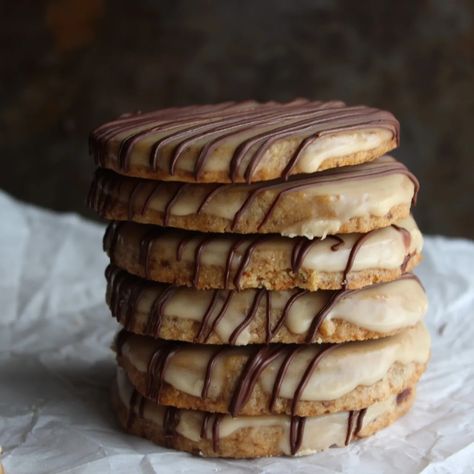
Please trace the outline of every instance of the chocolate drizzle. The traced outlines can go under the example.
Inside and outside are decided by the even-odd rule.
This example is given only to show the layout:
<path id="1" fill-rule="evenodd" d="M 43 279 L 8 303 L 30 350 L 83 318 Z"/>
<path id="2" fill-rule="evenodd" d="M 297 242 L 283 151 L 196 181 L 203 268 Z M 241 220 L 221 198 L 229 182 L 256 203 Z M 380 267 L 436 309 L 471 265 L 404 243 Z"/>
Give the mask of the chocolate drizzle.
<path id="1" fill-rule="evenodd" d="M 231 190 L 237 189 L 247 194 L 225 230 L 238 231 L 251 226 L 253 231 L 264 232 L 266 224 L 270 221 L 279 203 L 287 194 L 314 189 L 321 185 L 376 178 L 393 174 L 401 174 L 407 176 L 414 184 L 413 204 L 415 203 L 419 187 L 418 179 L 401 163 L 392 159 L 382 158 L 361 165 L 337 168 L 311 174 L 291 177 L 285 182 L 278 180 L 262 182 L 247 185 L 221 184 L 195 184 L 172 182 L 155 183 L 144 179 L 125 177 L 108 170 L 97 170 L 89 195 L 88 205 L 93 208 L 103 217 L 107 217 L 109 211 L 114 211 L 115 206 L 123 206 L 120 193 L 120 187 L 128 190 L 127 205 L 127 215 L 130 221 L 136 208 L 141 207 L 140 215 L 145 215 L 148 210 L 153 213 L 154 222 L 165 226 L 169 225 L 174 206 L 182 198 L 196 199 L 199 195 L 195 216 L 201 215 L 212 200 L 220 195 L 227 197 Z M 151 196 L 157 196 L 158 187 L 165 200 L 163 210 L 159 212 L 150 208 Z M 264 211 L 260 210 L 261 202 L 255 200 L 264 193 L 271 193 L 272 199 Z M 248 216 L 261 213 L 262 217 L 259 222 L 249 223 L 244 219 Z M 206 221 L 207 225 L 212 227 L 212 222 Z M 139 199 L 143 200 L 140 207 Z M 147 195 L 144 199 L 140 195 Z"/>
<path id="2" fill-rule="evenodd" d="M 126 422 L 126 430 L 130 430 L 137 416 L 140 418 L 143 418 L 145 399 L 136 389 L 133 389 L 129 402 L 129 407 L 128 414 Z"/>
<path id="3" fill-rule="evenodd" d="M 172 441 L 176 434 L 176 429 L 179 423 L 180 414 L 179 409 L 171 406 L 164 407 L 164 412 L 162 422 L 163 435 L 165 440 L 165 444 L 169 446 L 171 445 Z"/>
<path id="4" fill-rule="evenodd" d="M 140 265 L 144 267 L 145 278 L 149 280 L 150 270 L 150 257 L 151 251 L 153 244 L 156 239 L 160 234 L 159 229 L 154 227 L 150 227 L 147 233 L 141 238 L 139 248 L 139 256 L 138 260 Z"/>
<path id="5" fill-rule="evenodd" d="M 272 400 L 270 404 L 270 411 L 272 411 L 277 400 L 283 379 L 290 364 L 301 350 L 302 346 L 288 347 L 284 345 L 266 345 L 257 348 L 247 361 L 241 373 L 230 402 L 228 410 L 232 416 L 237 416 L 248 401 L 261 374 L 268 365 L 283 355 L 282 361 L 272 391 Z M 297 415 L 297 408 L 308 382 L 321 360 L 329 354 L 338 345 L 328 345 L 322 347 L 310 360 L 297 386 L 291 401 L 290 442 L 291 455 L 296 453 L 300 449 L 304 434 L 306 418 Z M 168 348 L 158 347 L 150 359 L 147 374 L 147 397 L 158 400 L 160 387 L 163 381 L 166 363 L 173 352 Z M 207 413 L 203 417 L 200 433 L 202 438 L 206 438 L 209 424 L 212 419 L 212 442 L 214 451 L 218 451 L 219 425 L 223 415 L 218 415 Z M 206 398 L 211 381 L 213 368 L 219 355 L 223 352 L 224 348 L 219 348 L 210 358 L 206 368 L 201 398 Z M 163 423 L 164 432 L 173 434 L 177 424 L 176 413 L 168 408 Z M 348 433 L 354 433 L 352 411 L 348 423 Z M 158 388 L 152 386 L 158 382 Z"/>
<path id="6" fill-rule="evenodd" d="M 306 422 L 306 417 L 302 417 L 293 415 L 295 416 L 291 416 L 290 427 L 290 451 L 293 456 L 298 452 L 301 447 L 304 435 L 304 431 Z"/>
<path id="7" fill-rule="evenodd" d="M 164 341 L 162 341 L 157 349 L 152 354 L 148 363 L 147 374 L 146 393 L 146 397 L 159 402 L 160 394 L 168 364 L 173 355 L 178 351 L 178 347 L 175 343 Z"/>
<path id="8" fill-rule="evenodd" d="M 410 232 L 406 229 L 395 224 L 390 225 L 401 234 L 405 248 L 406 254 L 400 268 L 402 273 L 406 272 L 408 265 L 411 259 L 414 255 L 414 252 L 409 252 L 411 244 L 411 236 Z"/>
<path id="9" fill-rule="evenodd" d="M 271 240 L 272 236 L 256 236 L 250 235 L 245 237 L 236 239 L 229 248 L 224 268 L 222 287 L 228 289 L 232 280 L 233 288 L 242 289 L 241 282 L 254 253 L 259 246 Z M 196 245 L 194 253 L 194 265 L 193 276 L 190 281 L 194 286 L 198 286 L 202 260 L 202 255 L 208 245 L 221 237 L 214 234 L 194 234 L 183 231 L 177 244 L 176 253 L 176 260 L 180 261 L 185 248 L 197 238 L 201 238 Z M 139 263 L 144 269 L 144 277 L 150 279 L 150 272 L 151 252 L 154 242 L 167 233 L 158 227 L 147 226 L 148 231 L 141 237 L 139 245 Z M 314 244 L 319 243 L 321 239 L 310 240 L 302 238 L 286 239 L 293 244 L 291 255 L 291 269 L 295 274 L 300 270 L 308 253 Z M 363 244 L 375 230 L 366 234 L 362 234 L 352 247 L 343 275 L 343 288 L 348 286 L 348 277 L 358 253 Z M 104 241 L 104 247 L 113 262 L 114 260 L 115 248 L 120 232 L 120 226 L 115 222 L 108 227 Z M 246 245 L 242 256 L 232 278 L 233 263 L 239 249 Z M 339 236 L 328 236 L 327 239 L 332 238 L 338 241 L 330 249 L 337 252 L 345 240 Z"/>
<path id="10" fill-rule="evenodd" d="M 206 369 L 203 386 L 201 394 L 201 399 L 207 398 L 210 385 L 212 376 L 212 371 L 215 365 L 216 361 L 218 357 L 226 348 L 226 346 L 220 346 L 209 359 Z"/>
<path id="11" fill-rule="evenodd" d="M 146 291 L 152 292 L 156 294 L 150 307 L 144 333 L 156 338 L 160 337 L 161 324 L 164 316 L 167 304 L 173 300 L 180 288 L 169 285 L 150 282 L 131 275 L 111 265 L 106 269 L 106 275 L 108 282 L 108 300 L 112 313 L 116 318 L 126 329 L 130 329 L 133 318 L 136 313 L 140 301 Z M 254 320 L 259 310 L 265 312 L 265 342 L 270 344 L 286 322 L 293 305 L 303 296 L 309 294 L 308 290 L 298 289 L 291 290 L 272 328 L 271 319 L 271 299 L 273 292 L 265 289 L 246 290 L 253 294 L 246 308 L 241 321 L 232 331 L 226 343 L 235 344 L 242 333 Z M 200 343 L 206 343 L 215 330 L 220 321 L 225 317 L 233 298 L 238 293 L 234 290 L 216 290 L 194 290 L 210 295 L 209 302 L 202 316 L 194 341 Z M 315 313 L 305 336 L 305 342 L 310 343 L 314 341 L 325 318 L 342 299 L 350 295 L 365 290 L 363 288 L 355 290 L 324 291 L 328 298 Z M 409 273 L 401 275 L 400 279 L 412 279 L 421 284 L 415 275 Z M 388 283 L 380 283 L 370 287 L 382 285 Z"/>
<path id="12" fill-rule="evenodd" d="M 161 323 L 163 316 L 165 306 L 168 301 L 176 292 L 176 287 L 168 286 L 156 297 L 151 307 L 150 313 L 145 330 L 147 334 L 153 335 L 155 337 L 159 336 L 161 327 Z"/>
<path id="13" fill-rule="evenodd" d="M 341 284 L 343 289 L 347 288 L 349 284 L 348 276 L 354 264 L 357 255 L 360 249 L 366 240 L 368 240 L 371 236 L 377 229 L 375 229 L 359 236 L 355 242 L 352 247 L 347 261 L 346 266 L 343 272 L 342 282 Z"/>
<path id="14" fill-rule="evenodd" d="M 348 417 L 347 429 L 345 441 L 346 447 L 350 443 L 354 436 L 357 436 L 361 430 L 363 425 L 363 422 L 367 409 L 360 410 L 354 410 L 349 412 Z"/>
<path id="15" fill-rule="evenodd" d="M 271 241 L 275 237 L 269 236 L 250 235 L 243 237 L 236 237 L 229 248 L 224 266 L 222 288 L 231 288 L 242 289 L 242 278 L 245 274 L 255 252 L 259 246 Z M 207 246 L 220 239 L 225 238 L 217 234 L 204 234 L 181 231 L 176 246 L 176 262 L 181 261 L 183 253 L 188 245 L 195 245 L 194 254 L 194 265 L 190 285 L 198 286 L 204 252 Z M 140 226 L 138 226 L 146 230 L 140 238 L 138 263 L 144 268 L 144 277 L 150 279 L 151 258 L 152 248 L 155 242 L 159 248 L 157 240 L 168 235 L 166 230 L 155 226 Z M 317 244 L 321 239 L 310 240 L 302 237 L 293 239 L 280 238 L 292 243 L 290 268 L 293 273 L 298 273 L 301 269 L 307 255 L 311 250 L 313 245 Z M 359 235 L 351 249 L 348 260 L 342 275 L 342 289 L 348 288 L 350 281 L 349 277 L 358 253 L 366 240 L 378 229 Z M 112 222 L 109 226 L 104 237 L 104 248 L 113 263 L 115 259 L 115 252 L 118 239 L 122 237 L 121 230 L 124 225 L 138 225 Z M 325 237 L 327 239 L 333 239 L 337 242 L 331 246 L 331 250 L 336 252 L 341 248 L 345 241 L 343 237 L 337 235 Z M 396 225 L 391 226 L 402 234 L 407 252 L 409 248 L 410 234 L 408 230 Z M 413 254 L 407 254 L 405 259 L 400 268 L 404 273 Z M 234 270 L 234 262 L 238 253 L 241 254 L 240 262 Z M 157 257 L 157 266 L 160 262 Z M 244 246 L 245 250 L 241 250 Z"/>
<path id="16" fill-rule="evenodd" d="M 200 428 L 200 439 L 210 439 L 213 451 L 218 453 L 220 436 L 219 431 L 220 425 L 225 415 L 217 413 L 202 412 L 202 416 Z M 171 446 L 173 438 L 176 436 L 176 430 L 179 423 L 181 410 L 174 407 L 163 407 L 162 426 L 164 441 L 166 445 Z M 300 450 L 302 444 L 307 417 L 292 415 L 290 417 L 289 440 L 291 454 L 294 455 Z M 126 429 L 130 430 L 134 422 L 137 417 L 143 419 L 146 400 L 136 389 L 133 389 L 129 402 L 128 413 L 126 424 Z M 351 442 L 354 437 L 358 435 L 363 426 L 363 422 L 367 409 L 348 411 L 348 417 L 345 441 L 346 446 Z M 402 394 L 409 393 L 408 389 L 400 393 Z"/>
<path id="17" fill-rule="evenodd" d="M 310 343 L 313 342 L 323 322 L 326 317 L 336 304 L 339 301 L 354 290 L 340 290 L 333 293 L 325 304 L 321 308 L 317 313 L 313 319 L 308 330 L 306 337 L 306 343 Z"/>
<path id="18" fill-rule="evenodd" d="M 284 139 L 301 139 L 300 143 L 289 155 L 280 175 L 285 179 L 293 172 L 306 148 L 322 136 L 354 130 L 375 129 L 389 130 L 398 144 L 399 138 L 399 125 L 397 120 L 388 112 L 362 106 L 347 107 L 343 102 L 312 102 L 299 99 L 288 103 L 271 102 L 260 104 L 250 101 L 239 103 L 225 103 L 212 106 L 201 106 L 167 109 L 155 112 L 125 116 L 103 125 L 92 132 L 89 141 L 90 151 L 99 166 L 109 166 L 110 162 L 120 171 L 125 172 L 129 170 L 135 146 L 144 140 L 151 144 L 148 159 L 148 173 L 155 173 L 159 170 L 171 177 L 175 175 L 181 158 L 189 154 L 189 149 L 201 146 L 193 154 L 193 178 L 199 180 L 217 148 L 224 146 L 226 142 L 240 142 L 229 159 L 228 180 L 234 182 L 244 179 L 248 182 L 252 181 L 267 151 L 277 142 Z M 118 144 L 118 150 L 113 152 L 111 142 Z"/>
<path id="19" fill-rule="evenodd" d="M 251 395 L 260 375 L 267 366 L 281 354 L 284 349 L 279 345 L 274 346 L 266 345 L 257 349 L 254 353 L 248 360 L 242 372 L 239 380 L 233 394 L 229 407 L 229 413 L 233 416 L 239 415 L 243 407 L 248 401 Z"/>
<path id="20" fill-rule="evenodd" d="M 250 323 L 254 317 L 256 313 L 262 299 L 265 293 L 265 289 L 261 289 L 257 291 L 256 290 L 254 298 L 249 311 L 246 316 L 243 320 L 234 330 L 231 334 L 229 338 L 229 344 L 234 346 L 239 336 L 242 332 Z"/>
<path id="21" fill-rule="evenodd" d="M 223 414 L 211 413 L 203 413 L 200 432 L 200 439 L 208 439 L 208 435 L 209 425 L 211 425 L 211 438 L 212 448 L 215 453 L 219 450 L 219 430 L 220 424 L 224 416 Z"/>
<path id="22" fill-rule="evenodd" d="M 115 260 L 115 251 L 117 243 L 120 233 L 121 229 L 126 222 L 122 222 L 116 221 L 109 223 L 103 238 L 103 249 L 109 256 L 112 264 Z"/>

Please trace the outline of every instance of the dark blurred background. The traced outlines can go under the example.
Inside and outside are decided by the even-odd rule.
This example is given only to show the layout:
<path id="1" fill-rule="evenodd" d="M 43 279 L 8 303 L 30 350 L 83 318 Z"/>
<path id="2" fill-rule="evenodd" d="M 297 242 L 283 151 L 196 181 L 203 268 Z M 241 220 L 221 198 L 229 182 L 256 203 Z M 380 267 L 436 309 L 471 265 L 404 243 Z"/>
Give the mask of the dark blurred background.
<path id="1" fill-rule="evenodd" d="M 472 146 L 474 134 L 474 2 L 470 0 L 404 1 L 304 0 L 212 1 L 90 0 L 20 1 L 2 1 L 0 20 L 1 77 L 0 92 L 0 144 L 1 160 L 0 187 L 21 199 L 61 211 L 75 211 L 93 217 L 83 204 L 93 167 L 87 152 L 88 130 L 122 112 L 139 109 L 145 111 L 165 106 L 215 102 L 231 99 L 287 100 L 299 96 L 321 99 L 341 98 L 352 104 L 362 103 L 392 110 L 402 123 L 402 148 L 396 153 L 419 177 L 423 188 L 415 214 L 424 232 L 474 237 L 474 187 Z"/>

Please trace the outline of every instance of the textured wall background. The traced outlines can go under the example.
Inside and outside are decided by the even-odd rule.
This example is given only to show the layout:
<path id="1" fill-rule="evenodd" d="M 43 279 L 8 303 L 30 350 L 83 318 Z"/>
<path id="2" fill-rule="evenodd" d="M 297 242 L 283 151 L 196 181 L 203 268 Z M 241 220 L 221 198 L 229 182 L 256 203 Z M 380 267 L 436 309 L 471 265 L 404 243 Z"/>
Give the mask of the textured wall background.
<path id="1" fill-rule="evenodd" d="M 395 154 L 409 165 L 422 181 L 422 193 L 415 214 L 425 232 L 474 237 L 474 176 L 472 143 L 474 132 L 474 1 L 403 1 L 303 0 L 215 1 L 89 0 L 21 1 L 2 2 L 0 20 L 1 79 L 0 90 L 0 153 L 2 162 L 0 186 L 21 199 L 59 210 L 73 210 L 91 216 L 83 204 L 93 166 L 87 154 L 87 131 L 126 110 L 149 110 L 163 106 L 249 98 L 286 100 L 298 96 L 323 99 L 341 98 L 352 104 L 364 103 L 392 110 L 402 123 L 402 148 Z"/>

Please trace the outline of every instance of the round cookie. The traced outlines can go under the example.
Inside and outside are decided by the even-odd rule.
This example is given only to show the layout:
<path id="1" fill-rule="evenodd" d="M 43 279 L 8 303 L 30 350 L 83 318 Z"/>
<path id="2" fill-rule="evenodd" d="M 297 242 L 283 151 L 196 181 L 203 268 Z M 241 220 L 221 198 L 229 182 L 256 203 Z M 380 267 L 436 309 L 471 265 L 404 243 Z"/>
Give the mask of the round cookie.
<path id="1" fill-rule="evenodd" d="M 310 290 L 347 288 L 354 289 L 380 282 L 394 280 L 413 268 L 419 262 L 423 243 L 421 234 L 413 218 L 409 217 L 385 228 L 375 230 L 365 234 L 349 234 L 329 236 L 325 239 L 287 238 L 279 236 L 202 234 L 124 222 L 115 222 L 109 225 L 104 237 L 104 247 L 113 263 L 132 274 L 151 280 L 202 289 L 215 288 L 238 289 L 263 287 L 272 290 L 283 290 L 297 287 Z"/>
<path id="2" fill-rule="evenodd" d="M 310 173 L 334 167 L 361 163 L 373 159 L 398 146 L 399 142 L 399 123 L 391 113 L 364 106 L 346 106 L 342 101 L 321 102 L 299 99 L 288 103 L 229 102 L 220 104 L 166 109 L 154 112 L 124 115 L 95 129 L 90 136 L 90 151 L 98 165 L 126 175 L 159 180 L 224 183 L 233 182 L 253 182 L 287 177 L 295 174 Z"/>
<path id="3" fill-rule="evenodd" d="M 270 415 L 253 417 L 247 416 L 230 417 L 226 415 L 161 406 L 143 398 L 133 388 L 122 371 L 118 370 L 116 385 L 113 388 L 112 399 L 114 408 L 121 424 L 129 433 L 144 437 L 160 445 L 208 457 L 249 458 L 284 455 L 308 455 L 334 446 L 339 447 L 346 446 L 351 442 L 371 435 L 390 424 L 408 411 L 414 401 L 416 387 L 413 385 L 383 400 L 356 411 L 346 411 L 314 417 L 305 417 L 282 415 Z"/>
<path id="4" fill-rule="evenodd" d="M 430 353 L 430 337 L 425 325 L 420 324 L 397 335 L 375 340 L 326 345 L 287 345 L 211 346 L 159 340 L 122 331 L 116 340 L 117 360 L 138 392 L 144 396 L 161 404 L 184 408 L 239 415 L 290 414 L 301 416 L 313 416 L 347 410 L 357 410 L 395 394 L 416 383 L 425 369 Z"/>
<path id="5" fill-rule="evenodd" d="M 315 292 L 299 289 L 278 292 L 263 289 L 233 290 L 200 290 L 184 287 L 178 287 L 147 281 L 131 275 L 117 267 L 109 266 L 106 271 L 108 285 L 106 299 L 113 315 L 128 331 L 157 338 L 211 344 L 224 344 L 241 345 L 272 342 L 291 343 L 327 342 L 336 343 L 354 340 L 362 340 L 392 335 L 416 324 L 422 319 L 427 309 L 427 299 L 422 285 L 413 274 L 404 274 L 401 279 L 392 282 L 373 285 L 359 290 L 321 291 Z"/>
<path id="6" fill-rule="evenodd" d="M 335 233 L 365 232 L 389 225 L 398 219 L 408 216 L 419 186 L 417 179 L 405 166 L 387 155 L 377 160 L 357 166 L 345 167 L 307 175 L 296 176 L 287 181 L 273 181 L 248 184 L 195 184 L 172 182 L 158 182 L 136 178 L 123 177 L 111 171 L 98 170 L 91 186 L 88 203 L 100 216 L 110 220 L 126 220 L 206 232 L 261 233 L 276 233 L 287 236 L 319 237 Z"/>

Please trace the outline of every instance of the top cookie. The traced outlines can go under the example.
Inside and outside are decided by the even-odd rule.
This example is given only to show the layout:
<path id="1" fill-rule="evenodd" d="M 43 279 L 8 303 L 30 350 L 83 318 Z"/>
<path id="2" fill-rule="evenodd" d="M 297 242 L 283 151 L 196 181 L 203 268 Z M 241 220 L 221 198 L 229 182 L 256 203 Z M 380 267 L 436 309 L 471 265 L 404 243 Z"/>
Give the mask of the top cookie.
<path id="1" fill-rule="evenodd" d="M 310 173 L 340 166 L 359 164 L 374 159 L 399 145 L 399 123 L 390 112 L 364 106 L 348 106 L 339 101 L 324 102 L 299 99 L 288 103 L 244 101 L 239 103 L 229 102 L 213 105 L 170 108 L 148 113 L 137 113 L 124 115 L 95 129 L 90 136 L 90 151 L 98 165 L 125 175 L 151 179 L 206 183 L 253 182 L 284 178 L 297 174 Z"/>

